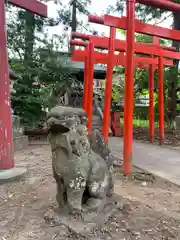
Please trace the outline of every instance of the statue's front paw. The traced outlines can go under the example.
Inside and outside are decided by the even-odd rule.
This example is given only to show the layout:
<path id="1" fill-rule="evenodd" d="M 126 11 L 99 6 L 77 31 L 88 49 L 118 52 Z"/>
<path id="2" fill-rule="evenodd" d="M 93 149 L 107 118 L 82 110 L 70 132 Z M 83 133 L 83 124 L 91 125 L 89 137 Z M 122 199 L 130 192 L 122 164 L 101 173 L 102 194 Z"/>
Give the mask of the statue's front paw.
<path id="1" fill-rule="evenodd" d="M 84 191 L 84 188 L 81 188 L 81 183 L 80 185 L 79 181 L 77 186 L 77 181 L 73 180 L 71 180 L 69 187 L 67 190 L 67 199 L 69 210 L 72 216 L 73 215 L 77 215 L 75 216 L 81 215 L 82 207 L 82 199 Z"/>
<path id="2" fill-rule="evenodd" d="M 112 197 L 114 193 L 114 187 L 110 188 L 109 188 L 107 192 L 107 197 Z"/>
<path id="3" fill-rule="evenodd" d="M 104 208 L 104 199 L 93 198 L 89 198 L 85 206 L 85 210 L 86 209 L 89 211 L 94 211 L 99 210 Z"/>
<path id="4" fill-rule="evenodd" d="M 83 215 L 81 209 L 72 209 L 70 213 L 70 215 L 71 217 L 76 219 L 79 220 L 83 220 Z"/>

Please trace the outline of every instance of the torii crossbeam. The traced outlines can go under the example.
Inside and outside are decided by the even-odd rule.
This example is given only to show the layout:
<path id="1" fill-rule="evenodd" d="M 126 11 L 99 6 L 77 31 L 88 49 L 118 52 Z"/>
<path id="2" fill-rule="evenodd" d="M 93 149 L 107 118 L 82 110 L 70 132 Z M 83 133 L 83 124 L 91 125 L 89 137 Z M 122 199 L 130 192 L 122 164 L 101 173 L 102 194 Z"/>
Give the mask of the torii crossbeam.
<path id="1" fill-rule="evenodd" d="M 8 0 L 8 4 L 9 3 L 13 5 L 30 11 L 31 12 L 40 16 L 47 17 L 47 6 L 44 4 L 36 0 Z"/>
<path id="2" fill-rule="evenodd" d="M 10 98 L 9 73 L 8 70 L 8 59 L 6 45 L 7 45 L 6 38 L 6 32 L 5 9 L 5 0 L 0 0 L 0 170 L 8 169 L 12 169 L 14 166 L 13 148 L 12 131 L 11 107 Z M 13 5 L 24 9 L 28 10 L 33 13 L 47 18 L 47 6 L 44 4 L 36 0 L 9 0 L 8 2 Z"/>

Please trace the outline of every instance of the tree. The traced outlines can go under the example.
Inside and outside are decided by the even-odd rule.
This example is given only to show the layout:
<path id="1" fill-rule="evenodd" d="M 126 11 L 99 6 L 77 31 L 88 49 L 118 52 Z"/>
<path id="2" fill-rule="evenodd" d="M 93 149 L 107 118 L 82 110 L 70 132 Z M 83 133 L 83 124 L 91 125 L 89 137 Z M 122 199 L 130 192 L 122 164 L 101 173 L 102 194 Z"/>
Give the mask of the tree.
<path id="1" fill-rule="evenodd" d="M 65 93 L 70 94 L 74 89 L 78 89 L 77 92 L 81 91 L 81 84 L 78 84 L 70 69 L 65 66 L 59 59 L 59 50 L 61 45 L 67 45 L 68 32 L 71 27 L 74 32 L 77 29 L 86 27 L 81 19 L 81 15 L 88 14 L 88 5 L 91 0 L 78 0 L 66 1 L 66 3 L 62 3 L 61 0 L 53 0 L 57 7 L 58 16 L 47 20 L 37 16 L 27 11 L 16 9 L 13 7 L 7 6 L 7 14 L 9 17 L 7 20 L 7 28 L 9 60 L 11 66 L 16 73 L 20 76 L 18 80 L 14 85 L 16 93 L 12 95 L 12 103 L 15 113 L 19 115 L 25 124 L 30 125 L 33 123 L 37 123 L 45 114 L 44 110 L 57 104 L 62 94 Z M 59 35 L 53 36 L 52 41 L 48 39 L 44 31 L 45 27 L 56 26 L 63 23 L 64 27 L 64 31 Z"/>
<path id="2" fill-rule="evenodd" d="M 91 2 L 91 0 L 70 0 L 65 2 L 67 3 L 62 3 L 61 1 L 57 1 L 55 0 L 54 3 L 57 4 L 58 9 L 57 12 L 57 16 L 54 20 L 54 18 L 49 19 L 49 22 L 50 26 L 56 26 L 60 24 L 63 24 L 64 26 L 64 30 L 66 31 L 70 28 L 73 30 L 71 31 L 76 31 L 78 27 L 86 28 L 81 18 L 82 15 L 87 15 L 89 14 L 88 7 Z"/>
<path id="3" fill-rule="evenodd" d="M 27 11 L 8 6 L 7 10 L 10 17 L 7 20 L 7 39 L 9 55 L 9 60 L 10 64 L 14 70 L 20 76 L 15 85 L 16 93 L 12 97 L 12 106 L 14 107 L 15 113 L 19 115 L 24 123 L 29 124 L 37 121 L 41 116 L 42 111 L 41 104 L 41 97 L 38 89 L 34 88 L 32 84 L 36 75 L 34 70 L 36 66 L 34 59 L 35 58 L 34 51 L 35 42 L 36 38 L 35 35 L 35 31 L 41 32 L 43 25 L 43 19 L 34 15 Z M 39 117 L 37 113 L 41 113 Z"/>
<path id="4" fill-rule="evenodd" d="M 20 116 L 24 124 L 31 126 L 39 122 L 44 116 L 45 118 L 46 110 L 58 104 L 60 104 L 59 100 L 63 93 L 70 93 L 72 90 L 72 84 L 76 83 L 76 80 L 73 76 L 71 69 L 66 67 L 59 59 L 59 52 L 54 51 L 53 44 L 44 42 L 46 43 L 43 48 L 35 48 L 33 54 L 34 55 L 33 60 L 29 66 L 23 65 L 19 59 L 11 59 L 11 65 L 14 70 L 19 73 L 20 77 L 14 85 L 16 92 L 12 96 L 12 105 L 17 115 Z"/>
<path id="5" fill-rule="evenodd" d="M 7 28 L 9 60 L 10 64 L 13 69 L 20 77 L 14 85 L 16 92 L 12 96 L 12 105 L 16 114 L 20 116 L 23 123 L 30 126 L 36 123 L 45 116 L 45 108 L 56 104 L 55 97 L 56 94 L 60 88 L 70 87 L 70 78 L 72 84 L 71 70 L 66 68 L 58 61 L 56 47 L 53 42 L 46 40 L 46 35 L 44 35 L 44 39 L 38 37 L 37 33 L 43 33 L 43 27 L 47 24 L 46 20 L 35 16 L 25 11 L 15 11 L 10 6 L 7 11 L 11 17 L 7 19 Z M 45 50 L 42 55 L 42 48 Z M 39 83 L 36 85 L 33 83 Z"/>
<path id="6" fill-rule="evenodd" d="M 49 20 L 50 26 L 55 26 L 61 24 L 64 26 L 64 32 L 68 34 L 69 30 L 73 31 L 77 31 L 84 32 L 84 29 L 86 32 L 90 32 L 94 34 L 97 34 L 97 31 L 92 28 L 91 30 L 89 23 L 84 23 L 84 16 L 86 16 L 90 13 L 88 9 L 90 4 L 91 4 L 91 0 L 68 0 L 64 3 L 55 0 L 56 3 L 59 8 L 57 11 L 58 15 L 56 18 L 57 19 L 51 19 Z"/>

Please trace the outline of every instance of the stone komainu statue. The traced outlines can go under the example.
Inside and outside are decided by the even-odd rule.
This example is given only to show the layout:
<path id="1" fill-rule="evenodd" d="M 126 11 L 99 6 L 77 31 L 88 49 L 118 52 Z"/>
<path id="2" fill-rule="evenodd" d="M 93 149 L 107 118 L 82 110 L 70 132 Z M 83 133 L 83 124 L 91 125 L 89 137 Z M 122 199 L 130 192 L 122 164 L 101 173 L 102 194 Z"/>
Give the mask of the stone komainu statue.
<path id="1" fill-rule="evenodd" d="M 110 197 L 113 193 L 113 183 L 110 169 L 112 164 L 109 163 L 111 160 L 110 152 L 105 144 L 100 139 L 100 134 L 95 132 L 89 136 L 87 132 L 86 124 L 87 118 L 85 111 L 81 109 L 60 106 L 52 109 L 47 116 L 47 122 L 48 138 L 51 146 L 52 154 L 52 164 L 53 174 L 57 184 L 57 201 L 60 207 L 68 206 L 71 213 L 81 213 L 83 204 L 88 210 L 96 210 L 102 207 L 106 197 Z"/>

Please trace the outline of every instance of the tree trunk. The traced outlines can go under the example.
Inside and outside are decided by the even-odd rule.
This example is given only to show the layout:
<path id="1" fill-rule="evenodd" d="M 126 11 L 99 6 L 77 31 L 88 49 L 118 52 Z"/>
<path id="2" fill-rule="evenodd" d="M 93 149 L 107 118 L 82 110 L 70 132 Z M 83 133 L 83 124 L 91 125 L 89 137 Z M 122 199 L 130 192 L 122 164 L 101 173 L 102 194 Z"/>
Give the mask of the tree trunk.
<path id="1" fill-rule="evenodd" d="M 72 32 L 76 32 L 77 28 L 77 5 L 76 0 L 72 0 L 72 17 L 71 28 Z M 70 49 L 70 53 L 72 53 L 74 49 L 74 46 L 71 46 Z"/>
<path id="2" fill-rule="evenodd" d="M 28 11 L 26 11 L 24 15 L 25 25 L 25 49 L 24 60 L 25 64 L 29 64 L 28 65 L 32 63 L 33 53 L 33 49 L 35 37 L 34 35 L 35 33 L 35 16 L 31 13 Z"/>
<path id="3" fill-rule="evenodd" d="M 71 25 L 72 31 L 74 31 L 75 32 L 77 28 L 77 14 L 76 10 L 77 8 L 76 4 L 76 0 L 73 0 L 72 5 L 72 21 Z"/>
<path id="4" fill-rule="evenodd" d="M 171 77 L 172 78 L 168 79 L 168 118 L 170 127 L 171 127 L 174 131 L 176 127 L 175 120 L 177 113 L 176 114 L 177 100 L 177 87 L 178 75 L 178 71 L 179 61 L 177 60 L 175 60 L 175 67 L 170 70 L 171 71 L 172 71 L 170 75 Z M 173 16 L 174 25 L 174 29 L 179 30 L 180 30 L 180 14 L 178 13 L 174 13 Z M 179 41 L 173 41 L 172 46 L 176 47 L 176 51 L 178 51 L 179 53 L 180 43 Z"/>

